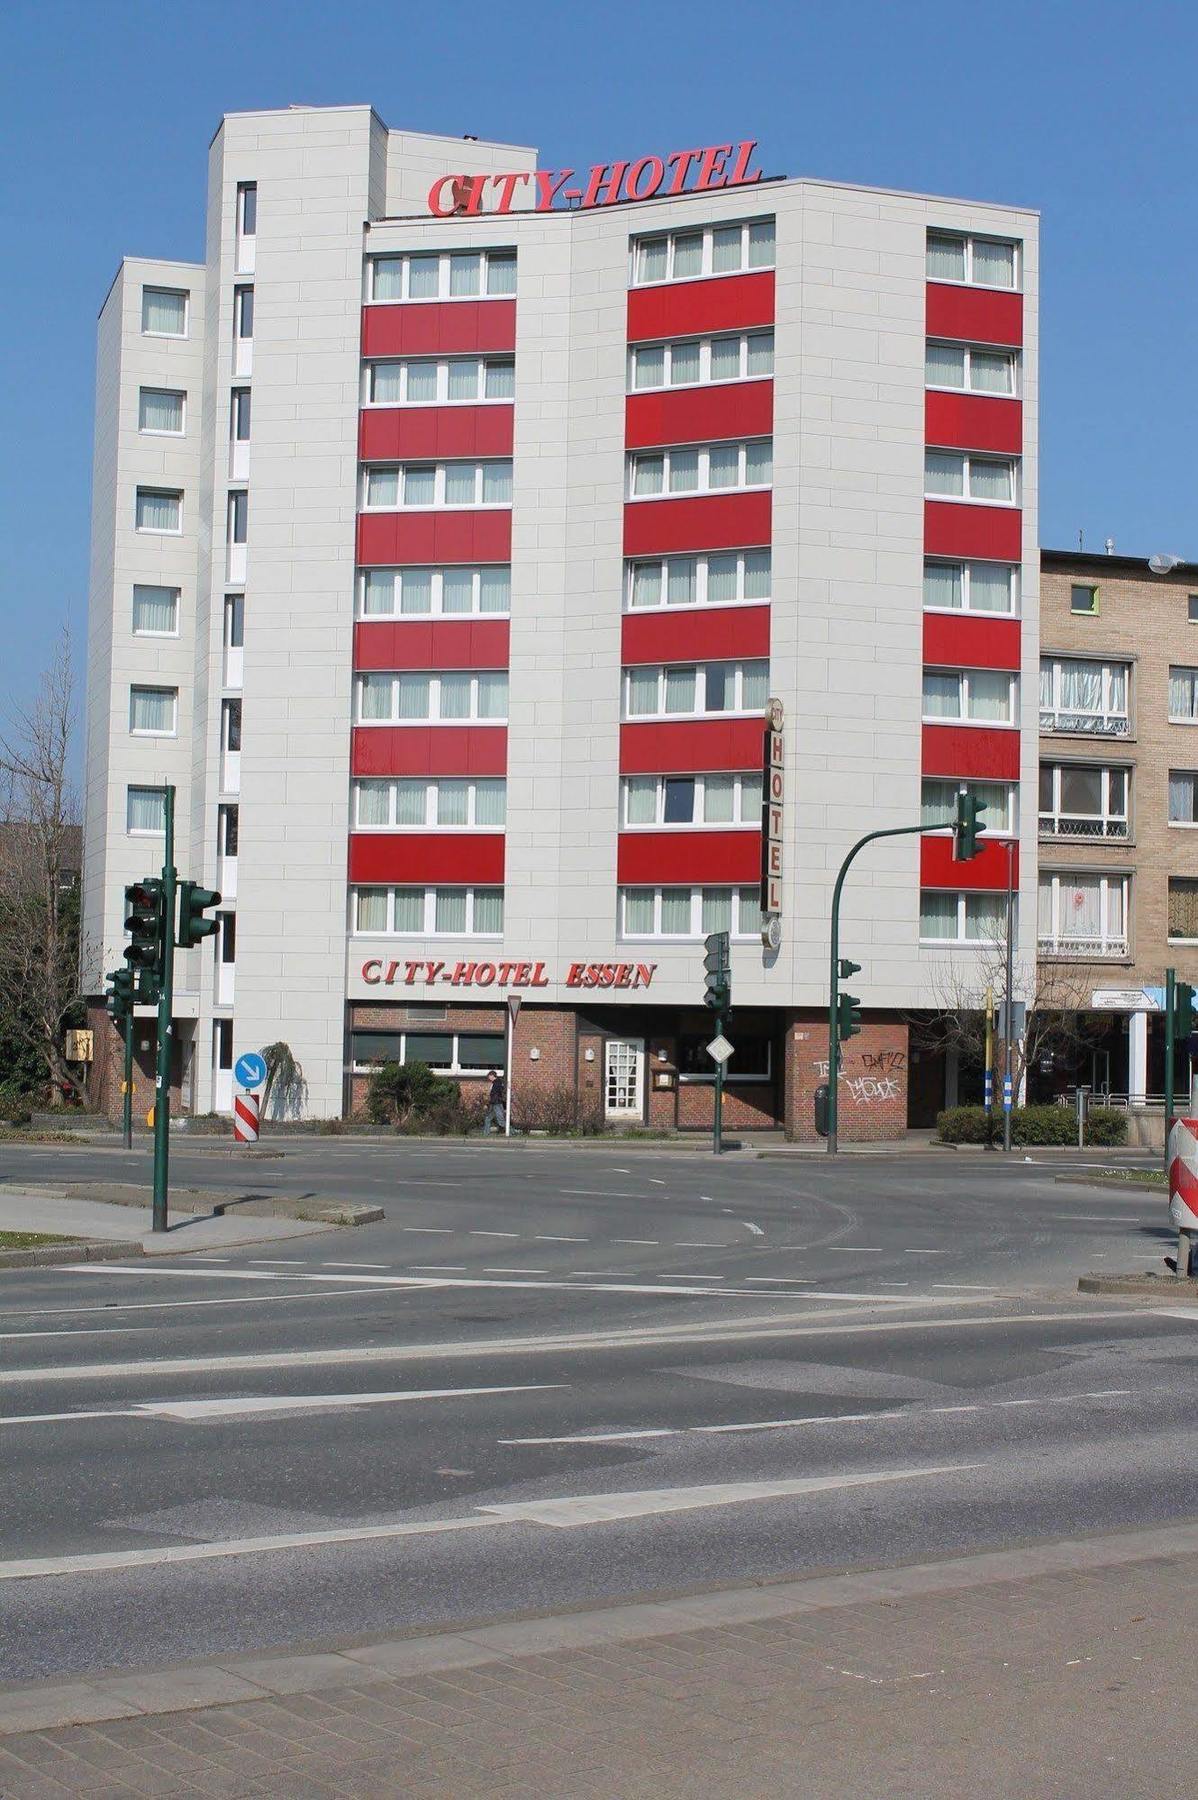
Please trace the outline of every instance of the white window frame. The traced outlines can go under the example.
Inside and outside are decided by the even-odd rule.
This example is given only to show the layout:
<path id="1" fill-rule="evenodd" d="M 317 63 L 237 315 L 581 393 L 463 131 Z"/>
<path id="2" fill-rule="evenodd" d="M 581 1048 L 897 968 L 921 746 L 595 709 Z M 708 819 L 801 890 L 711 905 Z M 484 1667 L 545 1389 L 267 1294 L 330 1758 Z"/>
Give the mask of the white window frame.
<path id="1" fill-rule="evenodd" d="M 489 670 L 465 670 L 361 671 L 355 676 L 354 695 L 354 725 L 363 728 L 378 726 L 384 727 L 441 725 L 460 726 L 473 723 L 500 725 L 508 723 L 510 708 L 510 680 L 508 709 L 503 715 L 482 715 L 478 712 L 479 680 L 480 675 L 500 675 L 509 680 L 507 669 Z M 429 715 L 400 717 L 398 713 L 400 675 L 407 672 L 428 680 L 430 708 Z M 442 678 L 446 676 L 468 676 L 470 680 L 470 710 L 468 715 L 442 718 L 440 710 Z M 362 700 L 368 675 L 391 680 L 391 714 L 381 718 L 362 717 Z"/>
<path id="2" fill-rule="evenodd" d="M 745 491 L 772 491 L 773 437 L 762 437 L 731 442 L 680 445 L 671 447 L 638 449 L 626 453 L 626 500 L 631 503 L 652 502 L 717 495 Z M 737 482 L 710 485 L 710 461 L 713 451 L 725 451 L 733 448 L 738 452 Z M 694 487 L 676 490 L 670 488 L 671 463 L 674 455 L 698 456 L 698 480 Z M 770 448 L 771 478 L 768 482 L 750 482 L 746 479 L 749 442 L 756 444 L 768 444 Z M 663 465 L 662 487 L 658 492 L 638 494 L 634 491 L 637 464 L 648 459 L 661 460 Z"/>
<path id="3" fill-rule="evenodd" d="M 233 333 L 235 341 L 252 342 L 254 334 L 254 284 L 250 282 L 242 282 L 234 286 L 234 308 Z M 246 309 L 245 296 L 249 295 L 250 328 L 249 333 L 243 330 Z"/>
<path id="4" fill-rule="evenodd" d="M 991 949 L 996 945 L 1005 942 L 1005 924 L 1001 926 L 994 937 L 966 936 L 966 926 L 969 902 L 982 899 L 993 900 L 996 894 L 990 890 L 962 890 L 920 889 L 920 908 L 921 920 L 919 941 L 921 945 L 933 947 L 953 946 L 972 949 Z M 953 937 L 926 937 L 922 930 L 922 899 L 925 892 L 939 895 L 950 894 L 957 902 L 956 921 L 957 935 Z"/>
<path id="5" fill-rule="evenodd" d="M 1099 841 L 1127 841 L 1130 837 L 1131 769 L 1125 764 L 1108 765 L 1092 762 L 1052 761 L 1042 759 L 1040 771 L 1052 769 L 1053 804 L 1050 810 L 1038 805 L 1038 834 L 1046 840 L 1088 843 Z M 1063 810 L 1061 803 L 1062 772 L 1077 769 L 1096 770 L 1101 778 L 1101 811 L 1095 815 Z M 1112 776 L 1123 776 L 1124 804 L 1122 813 L 1114 809 L 1111 798 Z M 1070 821 L 1091 823 L 1097 828 L 1091 831 L 1070 831 L 1062 828 Z"/>
<path id="6" fill-rule="evenodd" d="M 362 468 L 360 491 L 360 510 L 367 513 L 424 512 L 435 510 L 468 511 L 510 511 L 514 500 L 482 501 L 484 469 L 489 466 L 505 465 L 512 471 L 513 461 L 512 457 L 489 457 L 473 461 L 467 458 L 452 464 L 457 468 L 473 467 L 475 499 L 469 502 L 457 501 L 449 502 L 445 500 L 446 478 L 449 463 L 417 459 L 410 462 L 366 465 Z M 434 497 L 432 501 L 407 504 L 402 497 L 407 469 L 432 469 L 434 476 Z M 368 499 L 370 477 L 372 473 L 392 469 L 398 470 L 398 495 L 395 505 L 371 504 Z"/>
<path id="7" fill-rule="evenodd" d="M 379 253 L 366 259 L 364 282 L 366 303 L 373 305 L 402 304 L 431 304 L 516 298 L 516 289 L 490 290 L 491 260 L 515 261 L 518 275 L 518 257 L 514 246 L 492 246 L 483 250 L 463 245 L 456 251 L 434 252 L 420 251 Z M 480 257 L 480 285 L 478 294 L 451 294 L 450 289 L 450 255 L 476 255 Z M 409 290 L 409 267 L 413 257 L 422 258 L 435 254 L 439 257 L 438 292 L 430 295 L 410 295 Z M 401 294 L 381 298 L 377 293 L 377 265 L 397 261 L 402 263 Z"/>
<path id="8" fill-rule="evenodd" d="M 389 620 L 417 620 L 438 617 L 453 619 L 479 618 L 503 620 L 511 618 L 511 564 L 479 564 L 475 565 L 427 565 L 379 566 L 359 571 L 357 617 L 366 622 L 385 622 Z M 367 579 L 369 575 L 387 573 L 399 576 L 401 581 L 393 588 L 393 597 L 402 597 L 402 578 L 406 575 L 426 574 L 430 577 L 431 599 L 428 611 L 404 611 L 394 605 L 389 613 L 366 611 Z M 469 612 L 443 610 L 444 576 L 450 568 L 454 574 L 463 573 L 468 568 L 472 578 L 472 606 Z M 481 604 L 483 571 L 501 568 L 508 570 L 509 605 L 502 609 L 483 609 Z"/>
<path id="9" fill-rule="evenodd" d="M 659 286 L 670 283 L 722 278 L 776 268 L 776 218 L 765 213 L 751 219 L 715 221 L 704 226 L 681 226 L 669 231 L 646 232 L 631 239 L 629 249 L 629 287 Z M 741 232 L 740 261 L 735 268 L 713 270 L 713 234 L 738 228 Z M 677 238 L 690 238 L 702 234 L 701 272 L 693 274 L 674 275 L 675 247 Z M 663 240 L 667 242 L 667 275 L 656 279 L 643 279 L 639 273 L 642 246 Z M 768 224 L 774 230 L 773 253 L 768 262 L 750 261 L 750 229 Z"/>
<path id="10" fill-rule="evenodd" d="M 248 383 L 239 382 L 230 389 L 230 443 L 235 444 L 249 444 L 251 435 L 248 429 L 243 438 L 238 433 L 242 400 L 249 406 L 252 427 L 252 389 Z"/>
<path id="11" fill-rule="evenodd" d="M 190 313 L 190 291 L 168 287 L 155 283 L 143 283 L 141 290 L 141 335 L 178 341 L 186 339 L 189 335 Z M 183 329 L 178 332 L 166 332 L 150 329 L 145 326 L 145 297 L 147 293 L 166 294 L 183 300 Z"/>
<path id="12" fill-rule="evenodd" d="M 658 612 L 683 613 L 700 607 L 767 606 L 771 603 L 772 585 L 772 553 L 769 546 L 737 550 L 700 552 L 678 555 L 642 556 L 625 559 L 624 610 L 631 614 L 652 614 Z M 734 556 L 737 562 L 737 595 L 731 599 L 710 599 L 709 594 L 709 564 L 712 557 Z M 693 562 L 696 566 L 695 599 L 684 602 L 668 600 L 669 567 L 672 562 Z M 660 571 L 660 598 L 653 606 L 633 605 L 633 595 L 637 570 L 656 566 Z M 770 592 L 760 596 L 746 596 L 746 558 L 762 556 L 770 567 Z"/>
<path id="13" fill-rule="evenodd" d="M 502 835 L 506 825 L 506 777 L 428 777 L 379 776 L 355 778 L 351 800 L 354 831 L 378 834 L 393 834 L 439 832 L 449 834 L 475 833 L 483 835 Z M 468 822 L 464 824 L 441 824 L 438 820 L 438 791 L 441 784 L 449 781 L 466 783 L 467 789 Z M 414 824 L 397 823 L 397 788 L 400 781 L 424 779 L 424 819 Z M 479 781 L 499 784 L 504 790 L 504 820 L 495 824 L 476 821 Z M 368 783 L 372 786 L 388 785 L 389 791 L 389 819 L 387 823 L 366 822 L 362 819 L 360 804 L 363 786 Z"/>
<path id="14" fill-rule="evenodd" d="M 926 354 L 925 359 L 925 386 L 927 390 L 954 393 L 968 393 L 990 398 L 1020 398 L 1020 373 L 1019 354 L 1016 350 L 1000 345 L 963 343 L 952 339 L 928 338 L 925 349 L 946 348 L 962 352 L 964 357 L 963 380 L 960 385 L 927 379 Z M 1006 358 L 1009 375 L 1009 384 L 1005 390 L 976 386 L 972 382 L 972 360 L 975 353 Z"/>
<path id="15" fill-rule="evenodd" d="M 1167 943 L 1187 945 L 1198 944 L 1198 937 L 1185 937 L 1173 935 L 1168 929 L 1170 888 L 1174 881 L 1184 881 L 1195 879 L 1185 875 L 1169 875 L 1166 882 L 1166 939 Z"/>
<path id="16" fill-rule="evenodd" d="M 399 1039 L 401 1067 L 406 1064 L 408 1038 L 434 1035 L 450 1037 L 452 1041 L 452 1066 L 445 1068 L 440 1066 L 433 1072 L 448 1079 L 458 1078 L 485 1077 L 495 1068 L 502 1069 L 506 1046 L 502 1030 L 491 1034 L 485 1030 L 473 1031 L 461 1031 L 444 1024 L 431 1023 L 422 1028 L 404 1028 L 396 1032 L 376 1034 L 393 1036 Z M 483 1065 L 461 1064 L 461 1038 L 493 1035 L 497 1040 L 496 1060 Z M 351 1062 L 350 1070 L 353 1075 L 369 1075 L 379 1064 Z M 353 1047 L 352 1040 L 355 1032 L 351 1030 L 351 1056 Z M 361 1027 L 363 1033 L 369 1028 Z"/>
<path id="17" fill-rule="evenodd" d="M 933 491 L 928 485 L 925 457 L 925 499 L 956 505 L 980 506 L 1003 509 L 1019 508 L 1020 502 L 1020 461 L 1018 457 L 960 450 L 953 447 L 928 445 L 925 456 L 956 457 L 961 462 L 963 487 L 960 495 Z M 970 491 L 973 467 L 983 464 L 989 466 L 1001 466 L 1007 469 L 1009 476 L 1009 498 L 1002 500 L 973 495 Z"/>
<path id="18" fill-rule="evenodd" d="M 766 684 L 768 693 L 768 658 L 727 659 L 711 658 L 695 663 L 624 665 L 621 678 L 621 717 L 623 722 L 638 723 L 657 719 L 724 718 L 739 716 L 763 716 L 764 707 L 745 704 L 743 698 L 746 668 L 761 666 L 766 668 Z M 664 711 L 667 672 L 694 671 L 696 707 L 688 712 Z M 707 671 L 712 665 L 731 669 L 736 705 L 710 712 L 706 706 Z M 650 669 L 655 670 L 657 678 L 658 708 L 654 713 L 631 713 L 628 706 L 633 672 L 644 673 Z"/>
<path id="19" fill-rule="evenodd" d="M 631 395 L 714 385 L 730 385 L 740 381 L 772 379 L 774 369 L 774 327 L 745 329 L 740 332 L 714 333 L 709 336 L 638 342 L 629 346 L 627 369 L 627 393 Z M 674 382 L 671 378 L 674 353 L 679 347 L 697 345 L 699 353 L 699 375 L 692 380 Z M 712 349 L 715 344 L 737 343 L 739 350 L 739 366 L 736 375 L 712 375 Z M 661 351 L 663 355 L 663 380 L 638 386 L 635 379 L 638 358 L 647 351 Z M 767 339 L 770 344 L 770 369 L 766 372 L 749 374 L 749 341 Z"/>
<path id="20" fill-rule="evenodd" d="M 476 894 L 505 893 L 502 884 L 464 884 L 447 882 L 431 885 L 419 883 L 364 883 L 352 884 L 350 891 L 350 928 L 352 935 L 371 938 L 388 937 L 416 939 L 436 938 L 460 941 L 483 938 L 493 942 L 503 941 L 504 926 L 496 933 L 477 931 L 473 925 Z M 465 891 L 468 927 L 462 932 L 438 932 L 435 928 L 437 894 L 439 890 Z M 395 925 L 395 902 L 397 891 L 408 892 L 423 889 L 423 926 L 417 930 L 398 930 Z M 359 897 L 364 889 L 372 893 L 382 890 L 387 894 L 387 925 L 382 931 L 358 926 Z"/>
<path id="21" fill-rule="evenodd" d="M 131 634 L 138 637 L 162 640 L 177 639 L 180 635 L 181 588 L 159 583 L 133 583 L 131 589 L 131 601 L 130 626 Z M 156 589 L 170 594 L 173 598 L 174 628 L 168 631 L 157 631 L 138 626 L 136 622 L 136 603 L 138 589 Z"/>
<path id="22" fill-rule="evenodd" d="M 1051 885 L 1053 930 L 1047 937 L 1040 934 L 1038 910 L 1037 917 L 1037 940 L 1039 955 L 1069 957 L 1084 960 L 1095 958 L 1126 958 L 1130 950 L 1130 875 L 1122 872 L 1104 872 L 1086 868 L 1067 870 L 1039 870 L 1038 900 L 1046 882 Z M 1071 938 L 1061 933 L 1061 885 L 1080 885 L 1089 879 L 1099 882 L 1101 926 L 1098 938 Z M 1112 938 L 1109 928 L 1110 893 L 1117 888 L 1122 890 L 1123 935 Z"/>
<path id="23" fill-rule="evenodd" d="M 1051 707 L 1040 706 L 1040 732 L 1066 735 L 1088 735 L 1113 738 L 1127 738 L 1131 736 L 1132 661 L 1114 657 L 1100 658 L 1081 655 L 1043 653 L 1040 659 L 1041 678 L 1046 663 L 1053 668 L 1053 703 Z M 1102 672 L 1102 709 L 1095 713 L 1087 713 L 1075 708 L 1066 708 L 1061 704 L 1063 665 L 1079 661 L 1100 667 Z M 1110 703 L 1113 671 L 1122 671 L 1126 705 L 1122 712 L 1113 710 Z M 1091 730 L 1080 724 L 1062 726 L 1058 722 L 1062 718 L 1097 721 Z"/>
<path id="24" fill-rule="evenodd" d="M 928 226 L 927 237 L 952 239 L 965 245 L 965 277 L 960 279 L 927 272 L 927 280 L 937 285 L 973 286 L 996 292 L 1022 292 L 1023 256 L 1023 245 L 1021 241 L 984 233 L 965 233 L 948 227 Z M 1013 278 L 1011 286 L 976 280 L 974 273 L 974 245 L 979 242 L 998 243 L 1013 250 L 1012 268 Z"/>
<path id="25" fill-rule="evenodd" d="M 163 837 L 165 830 L 165 797 L 162 789 L 141 783 L 129 783 L 126 788 L 126 835 L 140 838 Z M 139 827 L 132 825 L 130 821 L 132 798 L 136 794 L 152 793 L 161 799 L 163 807 L 162 821 L 157 827 Z"/>
<path id="26" fill-rule="evenodd" d="M 248 489 L 241 487 L 229 489 L 227 496 L 227 544 L 243 546 L 248 544 Z M 245 523 L 245 535 L 239 538 L 235 534 L 239 502 L 244 502 L 243 510 Z"/>
<path id="27" fill-rule="evenodd" d="M 138 399 L 138 435 L 180 438 L 186 435 L 187 409 L 187 391 L 143 385 L 139 386 Z M 176 399 L 180 402 L 181 423 L 177 431 L 144 425 L 142 421 L 142 404 L 146 395 L 158 395 Z"/>
<path id="28" fill-rule="evenodd" d="M 617 897 L 617 936 L 620 941 L 629 942 L 643 941 L 684 942 L 704 939 L 702 912 L 704 890 L 731 894 L 732 922 L 731 936 L 735 940 L 760 940 L 760 905 L 754 900 L 755 916 L 750 924 L 742 925 L 740 895 L 742 889 L 757 896 L 759 892 L 758 884 L 747 882 L 736 884 L 711 882 L 703 884 L 666 883 L 650 887 L 646 884 L 626 884 L 619 887 Z M 663 891 L 676 893 L 689 890 L 690 919 L 688 931 L 666 933 L 661 930 L 662 902 Z M 641 895 L 651 891 L 654 899 L 654 929 L 649 932 L 626 930 L 626 902 L 630 893 Z"/>
<path id="29" fill-rule="evenodd" d="M 620 830 L 635 832 L 657 831 L 678 832 L 702 831 L 706 832 L 761 828 L 763 800 L 763 773 L 759 771 L 713 771 L 700 773 L 680 772 L 665 774 L 624 775 L 620 783 Z M 694 782 L 694 806 L 691 821 L 668 821 L 664 819 L 666 783 L 674 780 L 689 780 Z M 729 820 L 706 820 L 704 816 L 706 804 L 706 786 L 708 781 L 730 781 L 734 784 L 733 815 Z M 650 821 L 632 822 L 627 814 L 632 782 L 653 780 L 656 784 L 654 818 Z"/>
<path id="30" fill-rule="evenodd" d="M 1006 568 L 1008 572 L 1009 607 L 1004 612 L 988 608 L 976 608 L 977 616 L 997 619 L 1018 617 L 1020 612 L 1021 565 L 1017 563 L 990 562 L 985 559 L 969 559 L 928 556 L 924 558 L 925 576 L 929 566 L 945 568 L 954 567 L 961 571 L 962 606 L 958 607 L 942 607 L 931 604 L 924 597 L 923 610 L 950 617 L 974 611 L 971 602 L 972 571 L 975 567 L 989 569 L 997 567 Z"/>
<path id="31" fill-rule="evenodd" d="M 515 396 L 492 397 L 485 393 L 488 366 L 501 365 L 512 367 L 514 377 L 515 353 L 504 353 L 431 357 L 375 358 L 363 364 L 361 404 L 364 409 L 477 406 L 511 406 Z M 436 369 L 437 392 L 432 400 L 409 399 L 409 372 L 414 366 Z M 467 398 L 449 397 L 449 365 L 475 364 L 475 393 Z M 374 398 L 377 370 L 397 368 L 401 371 L 401 398 L 397 400 Z"/>
<path id="32" fill-rule="evenodd" d="M 1175 777 L 1188 777 L 1194 782 L 1196 790 L 1195 800 L 1196 810 L 1198 810 L 1198 768 L 1170 767 L 1167 772 L 1166 805 L 1167 824 L 1170 828 L 1185 831 L 1198 830 L 1198 817 L 1189 820 L 1173 818 L 1169 812 L 1169 790 Z"/>
<path id="33" fill-rule="evenodd" d="M 236 206 L 236 233 L 238 237 L 246 238 L 256 236 L 256 208 L 258 184 L 256 180 L 237 183 Z M 254 196 L 254 221 L 252 227 L 246 227 L 247 197 L 251 191 Z"/>
<path id="34" fill-rule="evenodd" d="M 971 796 L 976 795 L 980 787 L 1003 787 L 1006 795 L 1005 808 L 1001 821 L 995 818 L 987 800 L 987 815 L 983 815 L 979 827 L 980 835 L 1003 839 L 1018 836 L 1017 783 L 978 777 L 973 779 L 938 776 L 922 776 L 921 781 L 921 814 L 924 803 L 924 792 L 930 785 L 943 786 L 951 789 L 952 797 L 946 801 L 945 812 L 952 812 L 956 803 L 956 795 L 962 791 Z M 946 837 L 951 834 L 952 826 L 938 828 L 926 826 L 925 835 Z"/>
<path id="35" fill-rule="evenodd" d="M 184 491 L 172 488 L 168 489 L 145 484 L 138 484 L 135 493 L 135 530 L 139 535 L 170 536 L 179 537 L 183 535 Z M 176 500 L 178 504 L 178 521 L 175 527 L 160 527 L 140 524 L 137 518 L 142 495 L 164 497 Z"/>
<path id="36" fill-rule="evenodd" d="M 151 682 L 130 683 L 128 716 L 130 735 L 135 737 L 163 739 L 178 737 L 179 688 Z M 168 729 L 159 730 L 133 725 L 134 696 L 140 693 L 168 694 L 171 698 L 171 723 Z"/>
<path id="37" fill-rule="evenodd" d="M 960 700 L 960 709 L 957 715 L 922 714 L 922 722 L 933 725 L 964 726 L 971 728 L 1006 730 L 1019 727 L 1019 676 L 1016 671 L 985 669 L 953 669 L 929 665 L 924 673 L 957 677 Z M 1008 718 L 1002 719 L 982 719 L 970 717 L 969 711 L 972 697 L 972 678 L 975 674 L 1005 676 L 1009 684 Z"/>
<path id="38" fill-rule="evenodd" d="M 1177 714 L 1169 709 L 1168 722 L 1186 725 L 1198 724 L 1198 665 L 1183 664 L 1169 664 L 1168 677 L 1168 689 L 1171 690 L 1174 674 L 1184 674 L 1191 677 L 1191 690 L 1193 697 L 1191 712 L 1184 714 Z M 1167 703 L 1170 703 L 1170 696 L 1167 690 Z"/>

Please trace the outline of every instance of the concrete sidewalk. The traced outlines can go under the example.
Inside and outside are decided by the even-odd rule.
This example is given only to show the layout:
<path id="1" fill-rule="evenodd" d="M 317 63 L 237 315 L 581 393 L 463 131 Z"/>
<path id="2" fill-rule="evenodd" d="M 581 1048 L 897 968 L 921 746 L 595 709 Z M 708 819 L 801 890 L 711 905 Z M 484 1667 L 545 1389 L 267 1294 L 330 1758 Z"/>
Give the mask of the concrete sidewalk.
<path id="1" fill-rule="evenodd" d="M 90 1795 L 268 1796 L 422 1800 L 684 1800 L 773 1800 L 1189 1800 L 1195 1789 L 1189 1734 L 1198 1526 L 1186 1525 L 865 1574 L 810 1579 L 302 1655 L 246 1658 L 90 1682 L 0 1690 L 0 1793 L 10 1800 Z"/>
<path id="2" fill-rule="evenodd" d="M 167 1233 L 153 1234 L 151 1209 L 75 1199 L 31 1189 L 15 1191 L 0 1187 L 0 1232 L 37 1232 L 83 1240 L 140 1240 L 145 1254 L 166 1255 L 260 1243 L 336 1230 L 334 1225 L 274 1217 L 246 1216 L 233 1211 L 218 1218 L 178 1212 L 170 1219 Z"/>

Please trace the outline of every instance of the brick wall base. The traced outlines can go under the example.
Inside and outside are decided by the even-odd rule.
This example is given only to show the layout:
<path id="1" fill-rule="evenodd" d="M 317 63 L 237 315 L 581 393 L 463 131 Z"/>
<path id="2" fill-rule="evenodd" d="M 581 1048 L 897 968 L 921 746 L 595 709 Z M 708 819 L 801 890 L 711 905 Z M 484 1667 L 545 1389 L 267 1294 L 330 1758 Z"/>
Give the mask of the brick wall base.
<path id="1" fill-rule="evenodd" d="M 904 1136 L 907 1128 L 908 1028 L 905 1022 L 863 1014 L 861 1032 L 844 1044 L 838 1098 L 838 1137 L 845 1142 L 891 1141 Z M 812 1011 L 796 1014 L 787 1028 L 785 1062 L 785 1121 L 787 1137 L 800 1142 L 822 1141 L 814 1126 L 815 1088 L 828 1079 L 828 1042 L 826 1017 Z"/>

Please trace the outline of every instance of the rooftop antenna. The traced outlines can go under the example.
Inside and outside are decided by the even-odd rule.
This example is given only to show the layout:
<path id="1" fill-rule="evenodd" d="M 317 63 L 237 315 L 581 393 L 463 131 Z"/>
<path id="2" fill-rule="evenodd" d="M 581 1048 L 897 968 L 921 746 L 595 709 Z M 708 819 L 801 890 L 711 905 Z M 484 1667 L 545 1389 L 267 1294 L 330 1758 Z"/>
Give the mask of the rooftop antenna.
<path id="1" fill-rule="evenodd" d="M 1108 556 L 1112 556 L 1115 551 L 1115 540 L 1109 536 L 1104 540 L 1104 548 L 1105 552 Z"/>
<path id="2" fill-rule="evenodd" d="M 1084 534 L 1083 530 L 1079 528 L 1078 535 L 1078 548 L 1080 552 L 1084 549 Z"/>
<path id="3" fill-rule="evenodd" d="M 1148 566 L 1154 574 L 1167 574 L 1180 565 L 1183 560 L 1180 556 L 1169 553 L 1158 553 L 1150 557 Z"/>

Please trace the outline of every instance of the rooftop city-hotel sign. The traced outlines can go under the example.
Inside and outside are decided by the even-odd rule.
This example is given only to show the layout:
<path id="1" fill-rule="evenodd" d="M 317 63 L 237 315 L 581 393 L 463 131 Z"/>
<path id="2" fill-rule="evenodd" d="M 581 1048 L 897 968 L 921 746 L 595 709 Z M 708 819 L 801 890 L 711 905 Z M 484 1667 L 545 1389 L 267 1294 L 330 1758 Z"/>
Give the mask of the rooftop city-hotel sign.
<path id="1" fill-rule="evenodd" d="M 545 211 L 561 208 L 584 208 L 754 184 L 762 179 L 760 170 L 750 168 L 756 141 L 672 151 L 664 157 L 651 154 L 632 162 L 624 161 L 590 167 L 584 177 L 573 169 L 525 171 L 496 174 L 461 174 L 438 177 L 428 192 L 428 209 L 436 217 L 470 216 L 485 213 L 508 213 L 515 208 Z"/>

